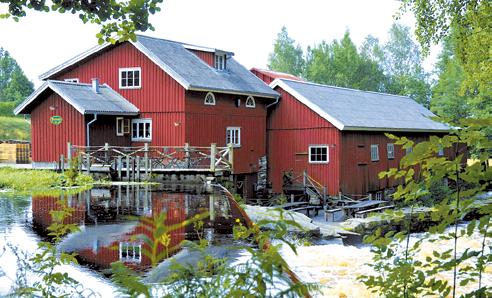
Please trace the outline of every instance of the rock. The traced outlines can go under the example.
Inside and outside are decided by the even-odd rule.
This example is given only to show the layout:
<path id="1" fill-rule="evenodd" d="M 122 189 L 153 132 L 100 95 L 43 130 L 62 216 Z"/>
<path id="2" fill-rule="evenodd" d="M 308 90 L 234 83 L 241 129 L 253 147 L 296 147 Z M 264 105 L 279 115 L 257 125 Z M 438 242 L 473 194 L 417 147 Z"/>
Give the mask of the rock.
<path id="1" fill-rule="evenodd" d="M 320 229 L 317 225 L 313 224 L 312 219 L 303 214 L 297 212 L 289 211 L 285 210 L 283 213 L 284 219 L 292 220 L 299 224 L 303 229 L 293 226 L 289 226 L 288 231 L 297 234 L 305 235 L 318 236 L 320 235 Z M 251 220 L 255 223 L 261 220 L 270 220 L 274 221 L 280 219 L 280 213 L 277 208 L 270 207 L 256 206 L 250 205 L 246 205 L 244 209 Z M 269 228 L 268 224 L 265 228 Z"/>

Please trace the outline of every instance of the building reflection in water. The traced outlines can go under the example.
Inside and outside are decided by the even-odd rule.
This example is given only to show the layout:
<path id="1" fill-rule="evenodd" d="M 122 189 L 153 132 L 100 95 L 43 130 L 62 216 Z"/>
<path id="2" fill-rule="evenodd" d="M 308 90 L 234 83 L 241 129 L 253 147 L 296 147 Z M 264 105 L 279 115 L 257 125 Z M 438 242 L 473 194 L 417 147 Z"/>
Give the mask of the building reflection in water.
<path id="1" fill-rule="evenodd" d="M 197 215 L 208 213 L 207 217 L 203 220 L 203 230 L 199 231 L 202 236 L 213 241 L 231 237 L 235 218 L 241 217 L 239 211 L 231 208 L 232 204 L 227 197 L 219 193 L 205 193 L 198 190 L 190 190 L 174 192 L 160 189 L 153 189 L 149 186 L 114 186 L 110 188 L 97 188 L 74 195 L 67 195 L 63 197 L 37 196 L 32 199 L 33 225 L 38 232 L 45 237 L 48 233 L 47 228 L 52 222 L 50 210 L 62 210 L 64 205 L 72 208 L 70 212 L 70 216 L 65 219 L 66 224 L 77 224 L 80 228 L 80 232 L 70 234 L 65 237 L 59 245 L 60 249 L 67 252 L 76 252 L 80 262 L 96 269 L 103 270 L 109 268 L 112 262 L 121 261 L 137 269 L 144 269 L 151 265 L 151 261 L 141 250 L 150 248 L 143 241 L 138 240 L 136 236 L 144 234 L 152 238 L 151 232 L 143 226 L 143 218 L 152 218 L 163 212 L 165 216 L 164 224 L 169 226 L 180 223 Z M 183 240 L 198 240 L 198 234 L 193 225 L 189 225 L 170 232 L 167 247 L 171 248 L 170 255 L 176 252 Z M 158 247 L 158 253 L 162 252 L 166 247 L 161 243 Z"/>

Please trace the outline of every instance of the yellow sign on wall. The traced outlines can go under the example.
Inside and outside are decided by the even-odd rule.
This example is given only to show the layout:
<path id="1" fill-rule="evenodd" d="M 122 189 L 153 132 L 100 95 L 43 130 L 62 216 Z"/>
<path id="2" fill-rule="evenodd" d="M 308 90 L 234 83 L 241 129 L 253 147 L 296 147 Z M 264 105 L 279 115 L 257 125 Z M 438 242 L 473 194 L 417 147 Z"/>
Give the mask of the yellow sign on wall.
<path id="1" fill-rule="evenodd" d="M 62 117 L 57 115 L 56 116 L 52 116 L 50 119 L 50 122 L 54 125 L 58 125 L 62 123 Z"/>

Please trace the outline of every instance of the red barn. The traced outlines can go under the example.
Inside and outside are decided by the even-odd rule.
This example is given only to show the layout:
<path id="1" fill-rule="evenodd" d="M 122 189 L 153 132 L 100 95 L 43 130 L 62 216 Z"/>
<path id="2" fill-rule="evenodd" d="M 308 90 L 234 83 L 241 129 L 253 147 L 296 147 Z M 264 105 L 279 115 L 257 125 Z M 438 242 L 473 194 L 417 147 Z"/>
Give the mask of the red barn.
<path id="1" fill-rule="evenodd" d="M 384 135 L 388 132 L 400 136 L 406 136 L 418 142 L 427 139 L 430 134 L 441 134 L 447 131 L 449 127 L 428 118 L 434 116 L 431 112 L 408 97 L 336 87 L 280 78 L 273 81 L 270 86 L 282 95 L 279 101 L 269 109 L 267 129 L 269 173 L 269 178 L 276 193 L 282 191 L 284 173 L 290 171 L 297 173 L 305 172 L 326 187 L 328 194 L 335 195 L 339 193 L 350 194 L 382 193 L 384 189 L 395 186 L 397 182 L 378 178 L 378 172 L 397 167 L 405 152 Z"/>
<path id="2" fill-rule="evenodd" d="M 208 146 L 212 143 L 222 146 L 232 142 L 234 146 L 234 173 L 237 179 L 246 181 L 251 186 L 256 176 L 258 159 L 266 154 L 266 106 L 278 99 L 278 94 L 235 60 L 231 52 L 138 35 L 137 41 L 97 46 L 56 67 L 39 77 L 46 82 L 28 98 L 16 108 L 15 114 L 30 114 L 32 122 L 32 158 L 34 166 L 51 164 L 59 160 L 61 154 L 67 155 L 67 142 L 77 145 L 88 146 L 104 145 L 135 146 L 147 143 L 151 146 L 183 146 L 186 142 L 193 146 Z"/>

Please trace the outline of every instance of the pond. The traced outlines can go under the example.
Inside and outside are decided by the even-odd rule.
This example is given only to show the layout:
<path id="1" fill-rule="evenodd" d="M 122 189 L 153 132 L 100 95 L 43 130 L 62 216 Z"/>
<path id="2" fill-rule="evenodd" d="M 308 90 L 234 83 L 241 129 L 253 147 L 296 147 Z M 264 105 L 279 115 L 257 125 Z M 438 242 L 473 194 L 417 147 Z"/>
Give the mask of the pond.
<path id="1" fill-rule="evenodd" d="M 67 269 L 82 283 L 89 284 L 104 296 L 111 293 L 114 289 L 107 277 L 111 263 L 121 261 L 136 270 L 143 271 L 149 269 L 152 260 L 142 251 L 149 248 L 139 235 L 153 236 L 149 230 L 149 221 L 155 216 L 162 215 L 166 226 L 177 226 L 168 235 L 168 240 L 158 245 L 158 253 L 164 251 L 170 257 L 180 250 L 180 243 L 184 240 L 195 241 L 202 237 L 210 241 L 210 248 L 217 247 L 214 253 L 233 259 L 240 256 L 223 248 L 233 244 L 232 235 L 232 228 L 236 219 L 242 217 L 236 205 L 223 193 L 200 186 L 161 185 L 157 186 L 133 185 L 121 185 L 109 187 L 99 187 L 73 195 L 65 195 L 60 197 L 44 196 L 6 198 L 0 198 L 0 253 L 7 245 L 14 249 L 7 249 L 0 257 L 0 266 L 4 273 L 0 278 L 0 295 L 7 293 L 16 277 L 16 254 L 22 258 L 22 251 L 34 252 L 39 241 L 51 241 L 47 228 L 53 223 L 50 211 L 69 207 L 69 216 L 65 218 L 64 223 L 78 225 L 79 231 L 66 235 L 58 245 L 58 249 L 67 252 L 75 252 L 80 266 L 71 266 Z M 203 226 L 197 227 L 192 224 L 184 226 L 179 224 L 200 215 Z M 157 279 L 167 271 L 159 267 L 148 278 Z"/>

